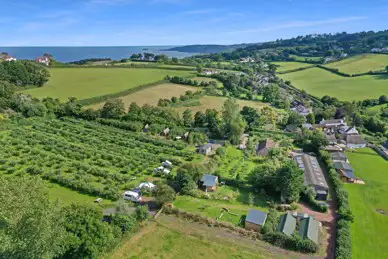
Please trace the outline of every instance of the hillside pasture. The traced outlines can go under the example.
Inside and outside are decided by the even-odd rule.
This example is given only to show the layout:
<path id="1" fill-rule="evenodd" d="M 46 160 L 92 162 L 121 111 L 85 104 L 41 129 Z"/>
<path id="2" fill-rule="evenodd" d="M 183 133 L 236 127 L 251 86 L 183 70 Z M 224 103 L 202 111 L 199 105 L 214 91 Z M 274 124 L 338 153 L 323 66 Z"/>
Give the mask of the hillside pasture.
<path id="1" fill-rule="evenodd" d="M 200 101 L 200 105 L 196 106 L 185 107 L 181 107 L 173 108 L 174 109 L 181 113 L 182 113 L 187 109 L 188 109 L 192 110 L 193 114 L 199 111 L 204 112 L 208 109 L 214 109 L 220 111 L 222 110 L 224 102 L 228 99 L 226 97 L 210 96 L 203 96 L 198 100 Z M 256 101 L 238 100 L 236 100 L 240 107 L 242 108 L 246 106 L 252 107 L 256 109 L 260 109 L 268 105 L 264 103 Z"/>
<path id="2" fill-rule="evenodd" d="M 188 76 L 192 72 L 186 71 L 155 69 L 121 68 L 55 68 L 50 69 L 51 75 L 50 81 L 42 87 L 25 90 L 23 93 L 30 94 L 34 97 L 39 98 L 49 97 L 58 98 L 63 101 L 65 101 L 70 97 L 75 97 L 80 100 L 119 92 L 125 90 L 135 88 L 138 86 L 148 84 L 162 80 L 163 80 L 166 75 L 175 76 Z"/>
<path id="3" fill-rule="evenodd" d="M 337 69 L 344 73 L 350 74 L 354 74 L 365 73 L 371 71 L 383 71 L 388 64 L 388 55 L 378 54 L 363 54 L 344 59 L 340 61 L 331 63 L 326 65 L 328 67 Z"/>
<path id="4" fill-rule="evenodd" d="M 320 61 L 323 57 L 307 56 L 306 56 L 290 55 L 290 57 L 295 59 L 296 61 L 300 61 L 304 62 L 308 60 L 316 61 Z"/>
<path id="5" fill-rule="evenodd" d="M 283 72 L 296 69 L 301 68 L 312 66 L 311 64 L 299 62 L 272 62 L 273 65 L 274 63 L 277 67 L 277 72 Z"/>
<path id="6" fill-rule="evenodd" d="M 351 209 L 355 217 L 355 220 L 351 227 L 353 258 L 387 258 L 388 254 L 387 239 L 388 241 L 388 161 L 385 160 L 372 149 L 366 148 L 351 152 L 347 152 L 348 157 L 357 177 L 365 181 L 365 185 L 355 184 L 346 184 L 346 188 L 349 192 L 349 196 Z"/>
<path id="7" fill-rule="evenodd" d="M 298 258 L 294 256 L 284 255 L 273 250 L 277 249 L 260 241 L 242 240 L 227 234 L 221 229 L 217 230 L 211 229 L 207 226 L 180 220 L 172 217 L 161 214 L 156 223 L 150 223 L 130 239 L 126 241 L 114 251 L 105 257 L 109 259 L 129 259 L 140 258 L 149 259 L 158 258 L 171 259 L 186 258 L 190 259 L 199 258 L 208 258 L 208 257 L 220 259 L 235 258 L 255 258 L 259 259 L 268 258 Z"/>
<path id="8" fill-rule="evenodd" d="M 175 96 L 175 97 L 179 97 L 180 95 L 184 95 L 186 91 L 190 91 L 195 92 L 201 89 L 200 88 L 170 83 L 160 84 L 128 95 L 119 98 L 123 100 L 126 110 L 132 102 L 136 102 L 140 106 L 147 104 L 157 106 L 159 99 L 170 99 Z M 100 103 L 95 105 L 90 106 L 91 108 L 98 109 L 103 107 L 104 103 Z"/>
<path id="9" fill-rule="evenodd" d="M 304 90 L 308 93 L 315 96 L 320 97 L 327 95 L 334 97 L 336 97 L 341 100 L 346 101 L 370 99 L 375 99 L 384 94 L 388 94 L 388 75 L 368 75 L 357 77 L 343 77 L 332 73 L 323 69 L 317 68 L 312 68 L 310 69 L 284 74 L 279 75 L 282 79 L 291 81 L 292 85 L 300 89 Z"/>
<path id="10" fill-rule="evenodd" d="M 170 69 L 178 69 L 194 70 L 192 71 L 196 70 L 196 67 L 191 66 L 179 65 L 173 65 L 160 63 L 154 62 L 149 62 L 131 61 L 126 61 L 128 62 L 118 63 L 114 63 L 111 65 L 119 67 L 125 66 L 142 67 L 157 67 L 163 69 L 165 68 Z"/>

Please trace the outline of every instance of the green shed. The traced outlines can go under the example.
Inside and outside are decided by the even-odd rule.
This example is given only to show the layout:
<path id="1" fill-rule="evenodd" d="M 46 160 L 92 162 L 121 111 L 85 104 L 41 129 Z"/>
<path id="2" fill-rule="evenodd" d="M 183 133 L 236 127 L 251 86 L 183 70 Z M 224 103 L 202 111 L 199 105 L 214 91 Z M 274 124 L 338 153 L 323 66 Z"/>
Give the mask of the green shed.
<path id="1" fill-rule="evenodd" d="M 312 216 L 307 217 L 309 218 L 305 218 L 300 221 L 299 232 L 299 233 L 302 238 L 306 238 L 311 240 L 317 244 L 318 244 L 319 224 L 319 222 L 315 220 Z"/>
<path id="2" fill-rule="evenodd" d="M 293 213 L 289 212 L 280 216 L 280 221 L 278 225 L 277 231 L 281 232 L 287 235 L 287 236 L 291 236 L 294 232 L 296 227 L 296 218 L 291 214 Z"/>

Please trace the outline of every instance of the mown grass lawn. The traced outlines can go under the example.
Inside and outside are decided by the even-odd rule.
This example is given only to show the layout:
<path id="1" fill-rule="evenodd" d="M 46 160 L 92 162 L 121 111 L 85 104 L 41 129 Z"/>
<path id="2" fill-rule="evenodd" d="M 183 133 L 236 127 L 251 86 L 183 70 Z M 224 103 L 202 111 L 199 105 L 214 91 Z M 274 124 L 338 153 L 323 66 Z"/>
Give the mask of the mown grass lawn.
<path id="1" fill-rule="evenodd" d="M 38 98 L 51 97 L 58 98 L 63 101 L 65 101 L 70 97 L 75 97 L 80 100 L 119 92 L 128 89 L 135 88 L 138 86 L 155 82 L 164 79 L 165 75 L 176 76 L 185 76 L 190 75 L 190 71 L 167 70 L 159 69 L 120 68 L 84 68 L 54 68 L 50 70 L 51 74 L 51 78 L 49 82 L 42 87 L 30 89 L 23 92 Z"/>
<path id="2" fill-rule="evenodd" d="M 299 62 L 271 62 L 277 66 L 277 70 L 278 72 L 282 72 L 295 69 L 311 66 L 313 65 L 311 64 Z"/>
<path id="3" fill-rule="evenodd" d="M 145 104 L 154 105 L 152 106 L 157 106 L 159 99 L 170 99 L 175 96 L 175 97 L 179 97 L 180 95 L 184 95 L 186 91 L 190 91 L 195 92 L 201 89 L 198 87 L 194 87 L 183 85 L 168 83 L 164 83 L 127 95 L 119 98 L 123 100 L 126 110 L 132 102 L 136 102 L 139 106 L 143 106 Z M 90 106 L 95 109 L 103 108 L 104 103 L 100 103 Z"/>
<path id="4" fill-rule="evenodd" d="M 377 71 L 384 70 L 388 63 L 388 55 L 374 54 L 364 54 L 355 56 L 336 62 L 331 63 L 326 65 L 327 67 L 339 69 L 339 71 L 349 74 L 353 74 L 364 73 L 371 71 Z"/>
<path id="5" fill-rule="evenodd" d="M 349 193 L 350 203 L 351 209 L 355 217 L 355 220 L 351 227 L 353 259 L 374 258 L 388 258 L 388 214 L 384 215 L 376 211 L 382 210 L 388 213 L 388 162 L 372 150 L 368 149 L 361 149 L 355 152 L 347 152 L 350 161 L 352 166 L 355 170 L 356 176 L 365 181 L 366 185 L 350 184 L 346 184 L 346 188 Z"/>
<path id="6" fill-rule="evenodd" d="M 255 202 L 254 206 L 248 205 L 248 191 L 241 190 L 235 189 L 226 189 L 231 187 L 220 186 L 222 187 L 218 187 L 218 191 L 220 194 L 225 193 L 225 195 L 234 195 L 236 196 L 235 200 L 226 201 L 220 200 L 212 200 L 199 198 L 195 198 L 190 196 L 178 196 L 174 202 L 174 206 L 185 211 L 205 216 L 211 218 L 215 219 L 219 217 L 223 211 L 223 208 L 228 208 L 230 213 L 225 212 L 223 216 L 219 220 L 231 223 L 235 225 L 239 224 L 242 217 L 247 215 L 250 209 L 254 208 L 259 210 L 268 211 L 268 207 L 266 205 L 266 198 L 262 196 L 255 195 Z M 221 188 L 227 188 L 224 190 Z"/>
<path id="7" fill-rule="evenodd" d="M 384 94 L 388 94 L 388 75 L 368 75 L 357 77 L 343 77 L 319 68 L 311 68 L 305 70 L 279 75 L 282 79 L 291 81 L 292 85 L 300 89 L 304 90 L 308 93 L 318 97 L 328 95 L 346 101 L 371 99 L 375 99 Z"/>
<path id="8" fill-rule="evenodd" d="M 185 107 L 173 108 L 174 109 L 181 113 L 182 113 L 187 109 L 193 110 L 192 111 L 194 115 L 197 111 L 205 112 L 207 108 L 208 109 L 214 109 L 218 111 L 221 111 L 223 107 L 224 102 L 227 100 L 227 97 L 209 96 L 202 96 L 200 99 L 200 105 L 196 106 Z M 242 109 L 245 105 L 246 106 L 252 107 L 256 109 L 260 109 L 266 106 L 268 106 L 268 104 L 261 102 L 257 101 L 237 100 L 236 101 Z"/>
<path id="9" fill-rule="evenodd" d="M 96 204 L 95 201 L 98 197 L 91 196 L 77 192 L 61 186 L 57 184 L 47 183 L 47 184 L 49 195 L 50 200 L 54 201 L 58 201 L 60 204 L 65 206 L 74 203 L 78 203 L 82 204 L 91 205 Z M 115 202 L 105 199 L 104 198 L 100 205 L 103 207 L 111 207 L 115 205 Z"/>

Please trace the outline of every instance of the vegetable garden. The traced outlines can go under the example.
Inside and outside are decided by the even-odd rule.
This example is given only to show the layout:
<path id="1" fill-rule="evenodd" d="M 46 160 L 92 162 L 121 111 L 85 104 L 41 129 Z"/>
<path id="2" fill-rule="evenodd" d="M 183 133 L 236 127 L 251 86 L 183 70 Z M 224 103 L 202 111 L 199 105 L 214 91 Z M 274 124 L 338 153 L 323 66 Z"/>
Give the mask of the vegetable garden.
<path id="1" fill-rule="evenodd" d="M 94 123 L 68 119 L 61 120 L 28 120 L 24 127 L 11 124 L 10 129 L 0 132 L 0 145 L 7 148 L 0 149 L 0 173 L 14 175 L 26 173 L 34 175 L 39 175 L 44 179 L 79 192 L 114 200 L 118 198 L 124 190 L 134 188 L 138 182 L 136 179 L 145 175 L 152 175 L 154 168 L 160 166 L 162 161 L 168 159 L 175 165 L 194 159 L 196 155 L 194 151 L 189 149 L 185 143 L 169 141 L 161 138 L 152 137 L 141 133 L 134 133 Z"/>

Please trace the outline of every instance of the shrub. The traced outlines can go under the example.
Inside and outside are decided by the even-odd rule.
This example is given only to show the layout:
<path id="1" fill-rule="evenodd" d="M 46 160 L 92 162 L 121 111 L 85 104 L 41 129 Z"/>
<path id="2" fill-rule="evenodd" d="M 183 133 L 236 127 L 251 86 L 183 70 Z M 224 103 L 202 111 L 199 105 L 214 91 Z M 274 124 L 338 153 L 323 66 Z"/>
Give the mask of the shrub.
<path id="1" fill-rule="evenodd" d="M 136 214 L 136 219 L 141 222 L 149 218 L 149 212 L 147 206 L 138 206 L 137 208 L 136 206 L 135 216 Z"/>

